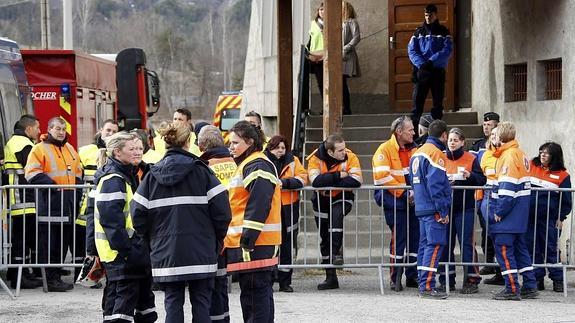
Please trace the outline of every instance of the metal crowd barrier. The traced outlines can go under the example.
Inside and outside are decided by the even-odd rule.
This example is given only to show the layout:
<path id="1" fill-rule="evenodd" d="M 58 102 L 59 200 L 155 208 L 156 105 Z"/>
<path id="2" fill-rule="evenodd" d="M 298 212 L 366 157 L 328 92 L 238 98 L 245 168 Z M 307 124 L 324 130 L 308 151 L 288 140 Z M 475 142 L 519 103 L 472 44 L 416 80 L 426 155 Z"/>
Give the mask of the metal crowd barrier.
<path id="1" fill-rule="evenodd" d="M 374 192 L 380 190 L 411 189 L 411 186 L 382 186 L 364 185 L 359 188 L 345 190 L 354 194 L 352 210 L 345 217 L 343 228 L 343 249 L 344 265 L 333 264 L 333 258 L 329 256 L 329 263 L 322 262 L 322 256 L 320 250 L 320 239 L 321 221 L 319 227 L 314 222 L 314 217 L 328 212 L 332 214 L 334 205 L 347 203 L 342 200 L 334 201 L 333 197 L 329 197 L 329 209 L 314 211 L 310 198 L 319 196 L 319 191 L 329 192 L 342 190 L 342 188 L 321 188 L 305 187 L 295 191 L 300 192 L 298 232 L 288 232 L 291 236 L 292 264 L 284 264 L 280 262 L 279 269 L 371 268 L 377 268 L 379 273 L 380 293 L 385 294 L 385 285 L 384 268 L 394 268 L 398 271 L 397 276 L 400 281 L 404 269 L 408 267 L 416 267 L 418 263 L 405 261 L 409 258 L 409 237 L 406 238 L 407 242 L 405 252 L 394 249 L 395 261 L 391 261 L 389 247 L 391 240 L 397 241 L 395 232 L 391 232 L 385 221 L 384 209 L 374 202 Z M 445 269 L 445 274 L 450 272 L 449 266 L 464 267 L 464 283 L 467 279 L 467 266 L 484 266 L 499 267 L 497 261 L 488 262 L 484 253 L 480 258 L 477 249 L 480 245 L 482 250 L 487 250 L 487 238 L 482 245 L 474 242 L 480 239 L 481 233 L 478 212 L 478 206 L 475 200 L 472 206 L 465 206 L 465 194 L 463 194 L 463 209 L 473 209 L 473 248 L 477 258 L 471 262 L 462 262 L 462 249 L 458 242 L 454 252 L 458 257 L 453 258 L 449 253 L 447 261 L 441 261 L 439 267 Z M 549 262 L 547 258 L 548 233 L 545 241 L 543 263 L 533 263 L 533 268 L 561 268 L 563 275 L 564 296 L 567 296 L 567 269 L 575 269 L 571 258 L 574 252 L 572 243 L 575 221 L 570 221 L 570 225 L 563 228 L 563 235 L 567 235 L 565 246 L 565 256 L 561 257 L 558 250 L 556 262 Z M 491 194 L 489 187 L 457 186 L 452 188 L 452 200 L 454 191 L 482 191 L 486 194 Z M 573 195 L 575 189 L 558 189 L 532 188 L 533 192 L 555 191 L 560 193 L 560 201 L 567 194 Z M 333 241 L 333 234 L 340 228 L 334 228 L 333 222 L 328 222 L 330 241 Z M 532 259 L 536 249 L 534 237 L 529 247 Z M 450 220 L 448 238 L 454 233 L 453 219 L 450 215 Z M 397 223 L 398 210 L 394 207 L 393 214 L 394 223 Z M 451 238 L 443 252 L 451 251 Z M 485 226 L 486 235 L 490 234 L 490 226 L 487 222 Z M 548 230 L 535 226 L 533 237 L 540 230 Z M 449 294 L 449 278 L 446 274 L 446 289 Z M 330 245 L 329 255 L 334 255 L 333 245 Z M 407 211 L 415 207 L 411 204 L 407 204 Z M 296 217 L 292 206 L 290 217 Z M 409 221 L 407 221 L 407 234 L 409 234 Z M 560 238 L 558 234 L 557 244 L 559 248 Z M 463 242 L 466 238 L 463 233 L 461 239 Z M 398 199 L 394 197 L 394 203 L 398 204 Z M 491 203 L 487 202 L 487 212 Z M 464 216 L 462 226 L 464 226 L 466 220 Z M 546 218 L 550 217 L 548 208 Z M 535 209 L 536 217 L 539 210 Z"/>
<path id="2" fill-rule="evenodd" d="M 6 291 L 11 298 L 19 296 L 21 283 L 24 270 L 40 268 L 42 277 L 44 293 L 48 291 L 47 286 L 46 268 L 81 267 L 85 256 L 85 245 L 80 246 L 84 250 L 78 250 L 73 256 L 71 251 L 76 250 L 76 240 L 85 239 L 85 234 L 78 232 L 79 226 L 75 222 L 79 211 L 81 200 L 75 192 L 82 189 L 82 197 L 89 188 L 94 188 L 90 185 L 5 185 L 0 188 L 0 208 L 1 212 L 0 219 L 1 228 L 0 233 L 0 241 L 2 241 L 2 248 L 0 248 L 0 269 L 17 269 L 16 291 L 14 295 L 4 281 L 0 277 L 0 287 Z M 22 197 L 22 204 L 27 208 L 36 206 L 36 215 L 11 215 L 14 206 L 9 201 L 11 192 Z M 38 210 L 38 205 L 33 202 L 26 201 L 26 191 L 34 190 L 34 198 L 37 202 L 42 193 L 47 193 L 47 210 Z M 63 214 L 64 193 L 74 191 L 70 215 Z M 55 194 L 60 204 L 60 214 L 52 214 L 52 199 Z M 22 254 L 14 254 L 13 249 L 16 243 L 21 243 Z M 22 228 L 20 232 L 15 232 L 16 227 Z M 53 243 L 58 251 L 50 247 Z M 38 216 L 39 212 L 43 216 Z"/>
<path id="3" fill-rule="evenodd" d="M 381 190 L 410 189 L 409 186 L 391 187 L 366 185 L 355 189 L 347 189 L 345 194 L 354 193 L 353 202 L 350 212 L 345 217 L 342 228 L 335 228 L 331 217 L 325 217 L 327 213 L 333 214 L 334 207 L 340 204 L 343 210 L 348 203 L 344 200 L 336 201 L 329 193 L 333 190 L 341 192 L 342 188 L 321 188 L 322 194 L 317 188 L 307 187 L 293 191 L 300 194 L 299 209 L 299 220 L 287 231 L 291 236 L 292 264 L 279 264 L 279 269 L 346 268 L 377 268 L 379 273 L 380 293 L 385 294 L 384 268 L 395 268 L 401 280 L 403 268 L 416 267 L 416 263 L 407 261 L 410 248 L 408 236 L 405 252 L 394 249 L 395 260 L 391 262 L 389 242 L 396 241 L 396 233 L 389 230 L 385 220 L 384 209 L 374 203 L 374 191 Z M 65 190 L 80 190 L 84 192 L 93 186 L 87 185 L 20 185 L 0 187 L 1 230 L 0 269 L 17 268 L 17 286 L 15 296 L 19 295 L 23 269 L 34 268 L 42 268 L 44 291 L 47 291 L 45 268 L 59 267 L 81 267 L 86 250 L 81 250 L 75 257 L 71 255 L 71 250 L 75 250 L 78 226 L 66 223 L 59 213 L 55 215 L 56 222 L 42 229 L 42 225 L 37 216 L 25 216 L 22 221 L 22 232 L 13 232 L 15 216 L 9 215 L 13 207 L 7 202 L 8 192 L 13 189 L 20 189 L 20 195 L 26 190 L 33 190 L 37 201 L 41 190 L 48 190 L 48 195 L 59 194 L 62 202 Z M 548 262 L 547 255 L 548 235 L 546 235 L 543 262 L 532 264 L 536 268 L 561 268 L 563 275 L 564 293 L 567 297 L 567 269 L 575 269 L 571 258 L 573 254 L 573 228 L 575 220 L 562 231 L 567 235 L 565 256 L 561 257 L 558 251 L 556 261 Z M 333 257 L 322 258 L 320 251 L 320 231 L 322 225 L 328 225 L 329 240 L 333 241 L 334 233 L 342 233 L 342 247 L 344 264 L 333 264 Z M 461 246 L 453 251 L 460 256 L 453 258 L 449 255 L 447 261 L 439 262 L 448 274 L 451 266 L 465 267 L 472 266 L 499 266 L 496 262 L 487 262 L 485 255 L 471 262 L 461 262 Z M 43 262 L 40 255 L 42 247 L 52 244 L 55 235 L 59 237 L 59 246 L 63 244 L 65 231 L 69 233 L 71 241 L 69 250 L 59 249 L 55 256 L 48 247 Z M 478 210 L 477 203 L 473 203 L 473 226 L 474 242 L 479 234 Z M 317 198 L 322 197 L 329 201 L 327 209 L 324 205 L 314 212 L 310 200 L 313 196 Z M 12 249 L 17 239 L 21 239 L 24 251 L 20 257 L 21 261 L 12 261 L 20 255 L 12 255 Z M 490 194 L 488 187 L 455 186 L 452 190 L 485 190 L 484 194 Z M 569 194 L 572 198 L 574 189 L 552 189 L 560 194 L 560 199 Z M 11 297 L 15 297 L 6 284 L 0 278 L 0 285 Z M 396 224 L 400 212 L 394 207 L 392 216 Z M 319 221 L 319 229 L 314 220 L 315 217 L 328 219 L 327 224 Z M 33 221 L 33 231 L 25 230 L 27 221 Z M 31 234 L 35 236 L 31 247 L 25 238 Z M 329 245 L 329 256 L 340 252 Z M 77 218 L 78 208 L 74 208 L 70 218 Z M 74 194 L 73 205 L 79 205 L 78 195 Z M 450 221 L 449 237 L 452 235 L 454 221 Z M 535 239 L 533 239 L 532 254 L 536 251 Z M 542 188 L 533 188 L 532 191 L 549 191 Z M 534 236 L 543 228 L 535 227 Z M 291 206 L 291 218 L 297 216 Z M 548 208 L 545 215 L 548 221 L 550 216 Z M 486 231 L 489 235 L 489 226 L 487 222 Z M 397 198 L 393 198 L 394 204 L 398 203 Z M 485 241 L 482 249 L 488 248 Z M 407 233 L 409 233 L 409 222 L 407 222 Z M 449 292 L 448 276 L 446 286 Z M 408 211 L 413 205 L 407 204 Z M 466 269 L 463 278 L 467 278 Z"/>

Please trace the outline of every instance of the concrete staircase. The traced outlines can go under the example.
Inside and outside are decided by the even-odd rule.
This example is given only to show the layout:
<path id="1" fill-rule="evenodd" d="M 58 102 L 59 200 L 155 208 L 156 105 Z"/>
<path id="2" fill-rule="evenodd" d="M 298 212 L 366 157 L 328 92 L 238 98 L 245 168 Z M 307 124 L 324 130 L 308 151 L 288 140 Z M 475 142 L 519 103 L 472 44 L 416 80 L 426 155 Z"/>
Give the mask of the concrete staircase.
<path id="1" fill-rule="evenodd" d="M 373 201 L 373 191 L 364 190 L 356 194 L 356 202 L 350 214 L 346 217 L 344 225 L 345 231 L 344 243 L 346 263 L 364 262 L 367 258 L 373 263 L 381 262 L 381 256 L 387 263 L 388 247 L 391 235 L 383 217 L 382 210 Z M 389 139 L 391 122 L 396 118 L 405 114 L 393 113 L 365 113 L 352 115 L 343 117 L 343 134 L 348 148 L 358 155 L 363 173 L 364 184 L 369 185 L 373 184 L 371 161 L 373 155 L 380 144 Z M 310 201 L 312 192 L 307 192 L 302 198 L 300 228 L 300 232 L 307 231 L 306 235 L 300 234 L 298 238 L 298 246 L 303 249 L 298 252 L 298 262 L 316 263 L 320 261 L 318 257 L 319 242 Z M 465 143 L 469 146 L 476 140 L 482 136 L 482 129 L 478 122 L 477 112 L 446 112 L 443 119 L 450 127 L 457 127 L 463 130 L 467 138 Z M 322 116 L 309 116 L 306 122 L 306 139 L 303 152 L 305 157 L 316 149 L 322 141 Z M 478 223 L 475 228 L 480 228 Z"/>

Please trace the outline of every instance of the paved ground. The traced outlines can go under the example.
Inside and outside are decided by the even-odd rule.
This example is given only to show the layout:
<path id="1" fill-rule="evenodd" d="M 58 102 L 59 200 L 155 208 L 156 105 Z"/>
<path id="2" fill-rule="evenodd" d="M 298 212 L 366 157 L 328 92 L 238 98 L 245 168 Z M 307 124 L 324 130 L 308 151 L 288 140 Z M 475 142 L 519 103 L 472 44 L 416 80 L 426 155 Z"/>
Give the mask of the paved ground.
<path id="1" fill-rule="evenodd" d="M 468 295 L 452 294 L 448 300 L 442 301 L 425 300 L 417 298 L 415 289 L 408 289 L 398 294 L 387 289 L 385 297 L 379 294 L 379 283 L 376 270 L 357 269 L 340 273 L 340 290 L 318 292 L 315 285 L 324 278 L 319 271 L 297 272 L 293 286 L 296 292 L 292 294 L 275 293 L 276 322 L 345 322 L 432 321 L 453 322 L 457 321 L 558 322 L 575 322 L 575 274 L 569 273 L 570 289 L 569 297 L 565 298 L 560 294 L 547 290 L 542 293 L 539 299 L 516 302 L 492 301 L 489 294 L 496 288 L 481 285 L 480 294 Z M 4 292 L 0 291 L 0 322 L 101 322 L 101 312 L 99 308 L 102 291 L 88 289 L 78 286 L 73 291 L 65 293 L 43 293 L 40 289 L 23 291 L 17 301 L 10 300 Z M 239 288 L 235 283 L 229 300 L 232 322 L 241 322 L 241 310 L 239 302 Z M 164 318 L 163 305 L 163 293 L 156 292 L 156 302 L 161 322 Z M 552 288 L 548 280 L 547 289 Z M 188 304 L 187 313 L 191 313 Z"/>

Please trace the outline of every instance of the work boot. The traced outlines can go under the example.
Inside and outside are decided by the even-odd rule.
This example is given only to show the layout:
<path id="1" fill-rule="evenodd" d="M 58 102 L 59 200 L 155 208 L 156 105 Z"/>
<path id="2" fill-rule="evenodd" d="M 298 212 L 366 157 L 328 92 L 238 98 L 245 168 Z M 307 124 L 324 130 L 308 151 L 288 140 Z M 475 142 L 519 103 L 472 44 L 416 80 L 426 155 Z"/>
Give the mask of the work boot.
<path id="1" fill-rule="evenodd" d="M 444 292 L 442 292 L 435 289 L 431 290 L 420 291 L 419 296 L 420 298 L 439 299 L 445 299 L 449 296 Z"/>
<path id="2" fill-rule="evenodd" d="M 438 292 L 442 293 L 446 293 L 446 286 L 444 285 L 439 285 L 441 286 L 436 286 L 435 290 Z M 450 285 L 449 290 L 451 291 L 449 292 L 454 291 L 456 290 L 455 285 Z"/>
<path id="3" fill-rule="evenodd" d="M 293 288 L 289 285 L 280 285 L 279 290 L 279 291 L 284 292 L 290 293 L 294 292 Z"/>
<path id="4" fill-rule="evenodd" d="M 498 300 L 514 300 L 519 301 L 521 300 L 521 296 L 519 294 L 513 293 L 505 288 L 500 291 L 492 296 L 493 299 Z"/>
<path id="5" fill-rule="evenodd" d="M 52 279 L 47 282 L 47 287 L 49 292 L 63 292 L 74 289 L 73 288 L 73 284 L 66 283 L 61 280 L 62 279 L 56 278 L 58 279 Z"/>
<path id="6" fill-rule="evenodd" d="M 505 281 L 503 277 L 500 272 L 498 272 L 492 277 L 484 280 L 484 283 L 488 285 L 498 285 L 503 286 L 505 285 Z"/>
<path id="7" fill-rule="evenodd" d="M 538 297 L 539 293 L 540 292 L 536 289 L 538 288 L 523 288 L 525 287 L 521 288 L 520 294 L 522 299 L 534 299 Z"/>
<path id="8" fill-rule="evenodd" d="M 71 271 L 66 269 L 60 268 L 58 270 L 58 274 L 61 276 L 69 276 L 71 273 Z"/>
<path id="9" fill-rule="evenodd" d="M 391 282 L 390 280 L 390 289 L 398 292 L 403 290 L 403 287 L 400 281 L 399 284 L 396 284 L 396 282 L 392 280 Z"/>
<path id="10" fill-rule="evenodd" d="M 418 282 L 416 278 L 407 278 L 406 281 L 406 287 L 411 288 L 415 288 L 419 287 L 419 286 Z"/>
<path id="11" fill-rule="evenodd" d="M 23 289 L 33 289 L 42 286 L 42 281 L 40 280 L 35 279 L 31 279 L 25 275 L 22 275 L 21 279 L 20 288 Z M 11 280 L 10 286 L 12 289 L 16 289 L 17 285 L 16 287 L 17 279 L 15 278 Z"/>
<path id="12" fill-rule="evenodd" d="M 460 291 L 460 294 L 473 294 L 478 292 L 478 285 L 477 283 L 473 283 L 467 282 L 469 283 L 465 283 Z"/>
<path id="13" fill-rule="evenodd" d="M 563 280 L 554 280 L 553 283 L 553 291 L 556 292 L 564 292 Z"/>
<path id="14" fill-rule="evenodd" d="M 496 274 L 496 267 L 488 266 L 484 267 L 479 271 L 480 276 L 481 275 L 491 275 Z"/>
<path id="15" fill-rule="evenodd" d="M 540 292 L 541 291 L 545 290 L 545 286 L 544 279 L 542 279 L 537 281 L 537 288 Z"/>
<path id="16" fill-rule="evenodd" d="M 337 276 L 336 269 L 326 269 L 326 279 L 321 283 L 317 285 L 318 290 L 338 289 L 339 287 Z"/>

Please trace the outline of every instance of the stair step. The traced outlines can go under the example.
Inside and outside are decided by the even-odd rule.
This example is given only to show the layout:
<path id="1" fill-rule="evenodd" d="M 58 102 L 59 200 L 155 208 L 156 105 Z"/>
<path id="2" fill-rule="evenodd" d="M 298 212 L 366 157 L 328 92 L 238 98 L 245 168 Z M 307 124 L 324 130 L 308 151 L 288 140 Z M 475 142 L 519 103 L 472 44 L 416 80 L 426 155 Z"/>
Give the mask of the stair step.
<path id="1" fill-rule="evenodd" d="M 396 113 L 391 113 L 389 114 L 356 114 L 343 116 L 343 126 L 346 127 L 369 126 L 379 126 L 390 127 L 392 121 L 401 116 L 407 115 L 406 114 Z M 444 114 L 443 119 L 448 125 L 457 124 L 469 124 L 478 125 L 478 118 L 476 112 L 448 112 Z M 307 116 L 307 127 L 321 128 L 323 123 L 323 116 Z"/>

